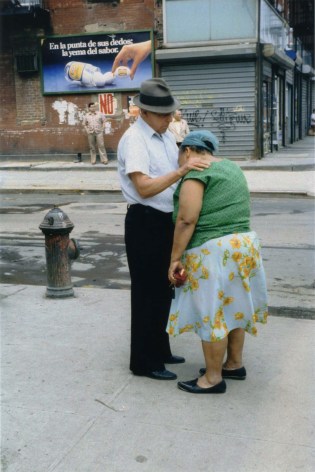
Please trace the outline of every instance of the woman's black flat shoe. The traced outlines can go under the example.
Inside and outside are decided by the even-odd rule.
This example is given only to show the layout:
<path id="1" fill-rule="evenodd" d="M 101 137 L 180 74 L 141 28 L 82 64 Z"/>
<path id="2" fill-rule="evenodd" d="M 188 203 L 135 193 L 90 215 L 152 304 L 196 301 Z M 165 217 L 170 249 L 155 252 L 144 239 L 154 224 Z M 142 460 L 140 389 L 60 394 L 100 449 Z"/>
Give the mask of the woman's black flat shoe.
<path id="1" fill-rule="evenodd" d="M 203 394 L 207 394 L 224 393 L 226 390 L 226 384 L 224 380 L 217 384 L 212 387 L 206 388 L 199 387 L 197 384 L 198 379 L 195 379 L 190 381 L 178 382 L 178 388 L 182 390 L 190 393 Z"/>
<path id="2" fill-rule="evenodd" d="M 246 380 L 246 371 L 245 367 L 241 367 L 241 368 L 230 370 L 222 368 L 222 377 L 225 379 Z M 199 371 L 200 374 L 203 375 L 205 374 L 206 370 L 205 368 L 201 368 Z"/>

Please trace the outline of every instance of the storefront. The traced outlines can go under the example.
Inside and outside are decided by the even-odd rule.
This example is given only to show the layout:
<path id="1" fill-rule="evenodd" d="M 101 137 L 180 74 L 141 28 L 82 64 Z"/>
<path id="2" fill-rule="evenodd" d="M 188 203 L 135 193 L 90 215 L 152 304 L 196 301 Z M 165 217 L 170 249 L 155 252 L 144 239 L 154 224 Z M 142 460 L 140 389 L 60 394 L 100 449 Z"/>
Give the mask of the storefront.
<path id="1" fill-rule="evenodd" d="M 184 117 L 188 122 L 190 129 L 206 128 L 211 130 L 220 138 L 220 155 L 232 158 L 244 158 L 249 159 L 255 157 L 256 144 L 255 139 L 256 113 L 256 96 L 255 92 L 256 68 L 255 60 L 233 62 L 196 62 L 160 63 L 160 69 L 161 75 L 168 83 L 181 104 L 181 109 Z"/>

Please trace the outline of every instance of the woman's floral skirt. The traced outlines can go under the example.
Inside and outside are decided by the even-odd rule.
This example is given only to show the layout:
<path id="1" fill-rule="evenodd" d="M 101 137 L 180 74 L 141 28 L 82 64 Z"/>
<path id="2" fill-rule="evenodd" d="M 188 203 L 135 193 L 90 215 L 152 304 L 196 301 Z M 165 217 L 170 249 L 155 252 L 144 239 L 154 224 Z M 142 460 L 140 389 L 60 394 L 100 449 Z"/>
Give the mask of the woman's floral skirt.
<path id="1" fill-rule="evenodd" d="M 255 232 L 248 232 L 228 235 L 216 239 L 212 239 L 198 247 L 186 251 L 181 258 L 188 276 L 184 285 L 175 289 L 175 298 L 172 302 L 167 328 L 167 332 L 173 336 L 186 332 L 193 331 L 197 333 L 203 341 L 214 342 L 225 338 L 232 329 L 241 328 L 253 335 L 257 334 L 256 322 L 266 323 L 268 314 L 267 307 L 267 293 L 265 276 L 260 249 L 260 243 Z"/>

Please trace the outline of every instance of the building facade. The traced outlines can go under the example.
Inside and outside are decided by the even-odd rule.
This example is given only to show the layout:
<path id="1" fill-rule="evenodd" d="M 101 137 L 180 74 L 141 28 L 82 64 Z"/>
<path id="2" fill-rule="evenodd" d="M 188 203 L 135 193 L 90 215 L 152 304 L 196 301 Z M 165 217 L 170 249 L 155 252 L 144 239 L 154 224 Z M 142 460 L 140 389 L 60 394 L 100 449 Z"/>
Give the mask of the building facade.
<path id="1" fill-rule="evenodd" d="M 1 106 L 0 127 L 2 155 L 48 154 L 74 154 L 87 151 L 87 141 L 83 131 L 82 121 L 88 102 L 98 101 L 107 118 L 105 141 L 109 154 L 115 155 L 119 138 L 137 117 L 131 98 L 137 93 L 142 79 L 157 76 L 164 77 L 181 103 L 182 112 L 191 129 L 205 127 L 217 134 L 221 143 L 220 154 L 229 158 L 246 159 L 257 159 L 278 148 L 304 138 L 309 130 L 309 119 L 314 103 L 314 33 L 313 26 L 314 6 L 312 0 L 193 0 L 63 0 L 0 1 L 0 14 L 2 34 L 0 61 L 1 88 L 0 93 Z M 124 47 L 145 45 L 150 43 L 150 49 L 143 55 L 133 78 L 129 76 L 132 61 L 129 56 L 120 62 L 113 81 L 106 82 L 107 75 Z"/>

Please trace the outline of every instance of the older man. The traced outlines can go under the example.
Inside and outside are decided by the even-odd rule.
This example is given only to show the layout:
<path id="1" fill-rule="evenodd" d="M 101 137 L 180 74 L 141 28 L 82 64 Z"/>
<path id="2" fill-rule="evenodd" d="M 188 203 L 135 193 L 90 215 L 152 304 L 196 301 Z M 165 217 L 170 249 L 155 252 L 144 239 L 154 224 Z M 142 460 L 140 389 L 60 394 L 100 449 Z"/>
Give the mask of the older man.
<path id="1" fill-rule="evenodd" d="M 208 166 L 199 159 L 194 159 L 179 167 L 177 160 L 178 151 L 174 138 L 167 128 L 179 103 L 172 95 L 168 86 L 164 80 L 155 78 L 142 82 L 140 90 L 140 94 L 133 99 L 135 105 L 140 108 L 140 117 L 125 133 L 119 142 L 118 151 L 118 166 L 122 192 L 128 204 L 128 208 L 125 223 L 125 239 L 127 256 L 131 279 L 131 347 L 130 370 L 136 375 L 140 375 L 159 380 L 172 380 L 177 378 L 176 374 L 166 370 L 165 365 L 185 362 L 184 358 L 172 355 L 168 335 L 165 330 L 172 296 L 172 291 L 168 281 L 168 270 L 174 230 L 172 220 L 174 184 L 191 169 L 201 170 Z"/>
<path id="2" fill-rule="evenodd" d="M 186 135 L 190 132 L 189 127 L 187 123 L 187 121 L 182 118 L 182 114 L 180 110 L 176 110 L 174 113 L 173 119 L 171 123 L 169 125 L 169 129 L 173 134 L 176 140 L 178 147 L 180 146 L 182 142 Z"/>

